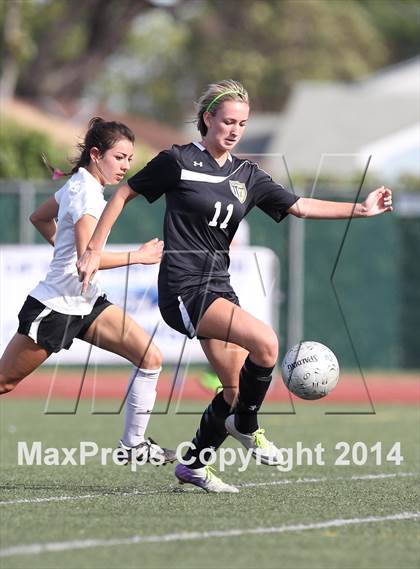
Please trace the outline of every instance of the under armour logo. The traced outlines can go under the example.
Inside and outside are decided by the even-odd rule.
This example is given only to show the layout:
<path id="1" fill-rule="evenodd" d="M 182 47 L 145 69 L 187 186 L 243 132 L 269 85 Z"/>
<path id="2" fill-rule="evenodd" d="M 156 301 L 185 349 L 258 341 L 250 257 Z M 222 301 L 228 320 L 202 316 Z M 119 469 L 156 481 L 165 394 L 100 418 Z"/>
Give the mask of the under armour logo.
<path id="1" fill-rule="evenodd" d="M 201 167 L 203 166 L 203 162 L 198 162 L 194 161 L 193 164 L 194 167 L 198 166 Z"/>

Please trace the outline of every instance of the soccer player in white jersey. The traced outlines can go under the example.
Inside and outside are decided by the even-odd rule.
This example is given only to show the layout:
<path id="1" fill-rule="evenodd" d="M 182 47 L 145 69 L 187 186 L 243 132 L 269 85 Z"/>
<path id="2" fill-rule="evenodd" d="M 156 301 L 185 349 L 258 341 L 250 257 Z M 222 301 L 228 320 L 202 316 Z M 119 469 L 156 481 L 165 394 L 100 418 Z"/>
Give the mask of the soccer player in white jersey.
<path id="1" fill-rule="evenodd" d="M 134 150 L 134 135 L 128 127 L 121 123 L 105 121 L 98 117 L 91 120 L 70 178 L 62 188 L 36 209 L 30 219 L 41 234 L 54 248 L 54 254 L 47 275 L 29 294 L 19 314 L 19 327 L 0 360 L 0 395 L 12 391 L 22 380 L 36 369 L 54 352 L 70 348 L 75 337 L 124 357 L 134 365 L 128 384 L 124 432 L 120 442 L 122 463 L 140 455 L 153 458 L 153 462 L 173 462 L 175 453 L 158 445 L 150 439 L 144 437 L 156 396 L 156 388 L 162 362 L 161 353 L 144 330 L 120 308 L 110 303 L 102 292 L 99 279 L 96 274 L 83 294 L 76 266 L 77 259 L 83 253 L 106 204 L 103 193 L 105 185 L 119 183 L 128 171 Z M 153 239 L 138 249 L 129 253 L 101 251 L 99 269 L 105 269 L 133 264 L 155 264 L 161 260 L 163 242 Z"/>
<path id="2" fill-rule="evenodd" d="M 178 463 L 175 473 L 180 482 L 194 484 L 209 492 L 238 492 L 237 488 L 225 483 L 212 472 L 206 462 L 211 455 L 210 450 L 218 448 L 230 433 L 265 464 L 278 465 L 282 458 L 275 445 L 267 439 L 258 422 L 258 412 L 270 384 L 272 372 L 278 356 L 278 342 L 276 334 L 270 327 L 241 308 L 229 280 L 229 246 L 240 222 L 255 205 L 279 223 L 289 214 L 299 217 L 317 219 L 342 219 L 352 217 L 368 217 L 392 210 L 392 191 L 383 187 L 371 192 L 363 203 L 342 203 L 299 197 L 287 191 L 254 163 L 231 154 L 244 133 L 249 113 L 248 93 L 240 83 L 230 80 L 208 85 L 198 104 L 197 125 L 202 141 L 182 146 L 175 145 L 169 150 L 162 152 L 118 190 L 104 211 L 85 253 L 77 264 L 86 287 L 97 268 L 105 238 L 126 203 L 138 194 L 143 194 L 150 203 L 165 193 L 166 207 L 164 226 L 164 254 L 159 273 L 159 306 L 164 320 L 175 329 L 190 337 L 197 336 L 208 359 L 223 385 L 223 390 L 216 395 L 204 413 L 190 449 L 183 458 L 188 464 Z"/>

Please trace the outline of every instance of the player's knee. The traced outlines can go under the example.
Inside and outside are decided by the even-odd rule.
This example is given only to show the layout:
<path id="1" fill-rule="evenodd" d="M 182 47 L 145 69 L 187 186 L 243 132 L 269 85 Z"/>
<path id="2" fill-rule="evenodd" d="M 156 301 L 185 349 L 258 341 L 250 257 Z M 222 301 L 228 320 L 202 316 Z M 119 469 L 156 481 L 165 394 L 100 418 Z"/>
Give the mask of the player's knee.
<path id="1" fill-rule="evenodd" d="M 153 344 L 151 344 L 148 349 L 145 355 L 141 366 L 142 368 L 152 370 L 159 369 L 162 365 L 163 360 L 162 355 L 158 347 Z"/>
<path id="2" fill-rule="evenodd" d="M 263 366 L 268 367 L 275 365 L 278 357 L 279 345 L 277 336 L 274 331 L 270 329 L 270 331 L 265 334 L 263 339 L 259 342 L 258 351 L 258 363 Z"/>

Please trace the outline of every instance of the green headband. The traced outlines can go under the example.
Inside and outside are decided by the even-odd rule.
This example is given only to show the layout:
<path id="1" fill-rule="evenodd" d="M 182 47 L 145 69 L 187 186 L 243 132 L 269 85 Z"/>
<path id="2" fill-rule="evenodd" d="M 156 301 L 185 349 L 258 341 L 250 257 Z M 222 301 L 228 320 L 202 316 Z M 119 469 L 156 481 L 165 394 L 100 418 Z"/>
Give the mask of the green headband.
<path id="1" fill-rule="evenodd" d="M 236 90 L 228 90 L 226 91 L 225 91 L 216 96 L 209 104 L 206 109 L 207 112 L 209 112 L 212 106 L 222 97 L 228 94 L 238 94 L 238 95 L 242 94 L 240 91 Z"/>

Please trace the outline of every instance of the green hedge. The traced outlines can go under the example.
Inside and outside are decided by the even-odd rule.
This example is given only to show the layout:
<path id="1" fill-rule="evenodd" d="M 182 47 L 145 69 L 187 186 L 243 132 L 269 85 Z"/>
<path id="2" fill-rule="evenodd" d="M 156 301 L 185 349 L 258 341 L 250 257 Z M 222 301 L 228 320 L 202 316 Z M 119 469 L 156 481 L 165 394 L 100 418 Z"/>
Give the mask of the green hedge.
<path id="1" fill-rule="evenodd" d="M 50 174 L 41 159 L 41 153 L 46 154 L 50 162 L 56 167 L 65 169 L 69 167 L 65 159 L 68 151 L 64 148 L 58 146 L 53 143 L 47 135 L 36 131 L 24 129 L 12 122 L 3 118 L 2 117 L 0 127 L 0 179 L 42 179 L 49 178 Z"/>

